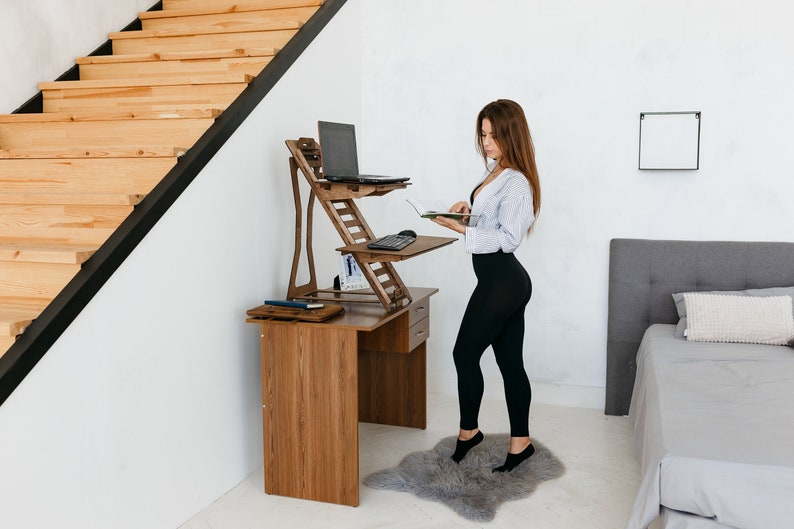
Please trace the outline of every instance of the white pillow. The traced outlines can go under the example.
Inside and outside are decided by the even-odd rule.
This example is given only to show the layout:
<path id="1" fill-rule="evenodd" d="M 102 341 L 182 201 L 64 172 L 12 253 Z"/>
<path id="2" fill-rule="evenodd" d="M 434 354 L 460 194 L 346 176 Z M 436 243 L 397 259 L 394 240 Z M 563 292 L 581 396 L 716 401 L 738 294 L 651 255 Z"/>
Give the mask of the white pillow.
<path id="1" fill-rule="evenodd" d="M 775 287 L 755 289 L 748 289 L 740 291 L 699 291 L 704 293 L 728 295 L 751 296 L 792 296 L 794 299 L 794 286 L 788 287 Z M 675 336 L 681 338 L 686 336 L 687 318 L 685 305 L 683 300 L 684 292 L 672 294 L 673 299 L 680 319 L 676 327 Z"/>
<path id="2" fill-rule="evenodd" d="M 749 343 L 777 345 L 787 345 L 794 337 L 794 318 L 792 314 L 792 296 L 757 297 L 700 293 L 684 293 L 687 315 L 687 341 L 716 342 Z"/>

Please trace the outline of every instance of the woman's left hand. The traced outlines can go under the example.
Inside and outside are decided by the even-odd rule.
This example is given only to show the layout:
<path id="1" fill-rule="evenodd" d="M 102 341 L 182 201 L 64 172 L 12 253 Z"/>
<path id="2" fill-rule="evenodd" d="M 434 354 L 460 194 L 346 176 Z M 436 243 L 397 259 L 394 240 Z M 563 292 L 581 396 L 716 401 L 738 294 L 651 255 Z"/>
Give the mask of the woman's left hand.
<path id="1" fill-rule="evenodd" d="M 457 232 L 465 235 L 466 225 L 456 219 L 442 216 L 438 216 L 433 218 L 433 222 Z"/>

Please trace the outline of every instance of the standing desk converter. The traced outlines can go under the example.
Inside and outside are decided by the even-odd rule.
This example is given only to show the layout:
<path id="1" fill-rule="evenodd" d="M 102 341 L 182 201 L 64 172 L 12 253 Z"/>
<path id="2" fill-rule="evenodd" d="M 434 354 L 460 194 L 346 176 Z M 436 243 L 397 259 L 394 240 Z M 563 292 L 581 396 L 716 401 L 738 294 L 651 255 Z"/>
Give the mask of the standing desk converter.
<path id="1" fill-rule="evenodd" d="M 250 318 L 246 321 L 260 324 L 261 345 L 264 464 L 265 493 L 357 506 L 359 502 L 359 474 L 358 421 L 421 428 L 426 428 L 426 341 L 429 335 L 429 300 L 438 289 L 405 286 L 392 264 L 453 243 L 454 238 L 420 236 L 413 244 L 399 251 L 373 251 L 366 244 L 376 238 L 354 200 L 378 196 L 405 188 L 407 184 L 369 185 L 330 183 L 323 178 L 321 149 L 311 137 L 285 141 L 291 154 L 290 165 L 296 214 L 295 251 L 287 298 L 315 300 L 344 306 L 344 313 L 322 323 L 270 318 Z M 325 211 L 344 243 L 339 252 L 352 254 L 372 288 L 367 294 L 317 288 L 312 249 L 312 216 L 315 199 Z M 299 187 L 299 172 L 310 187 L 306 212 L 306 247 L 310 280 L 302 286 L 295 283 L 300 256 L 304 206 Z"/>

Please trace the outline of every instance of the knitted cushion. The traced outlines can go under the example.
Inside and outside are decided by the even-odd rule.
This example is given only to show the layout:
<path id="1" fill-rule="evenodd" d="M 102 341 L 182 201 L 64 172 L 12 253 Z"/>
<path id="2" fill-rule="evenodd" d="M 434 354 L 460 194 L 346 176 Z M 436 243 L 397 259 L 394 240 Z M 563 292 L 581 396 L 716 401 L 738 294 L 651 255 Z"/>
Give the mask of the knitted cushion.
<path id="1" fill-rule="evenodd" d="M 716 342 L 751 343 L 775 345 L 787 345 L 794 337 L 794 318 L 792 314 L 792 296 L 782 296 L 760 297 L 721 295 L 694 292 L 684 294 L 688 320 L 687 325 L 687 340 L 693 341 Z"/>

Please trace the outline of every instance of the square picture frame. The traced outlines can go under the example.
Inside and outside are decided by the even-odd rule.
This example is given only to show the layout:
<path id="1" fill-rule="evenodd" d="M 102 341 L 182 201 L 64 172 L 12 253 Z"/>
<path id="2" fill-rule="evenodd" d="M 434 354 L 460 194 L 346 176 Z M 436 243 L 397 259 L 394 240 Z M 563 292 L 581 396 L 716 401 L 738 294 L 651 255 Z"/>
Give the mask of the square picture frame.
<path id="1" fill-rule="evenodd" d="M 684 112 L 640 112 L 639 141 L 639 162 L 638 169 L 643 170 L 699 170 L 701 111 L 686 111 Z"/>

